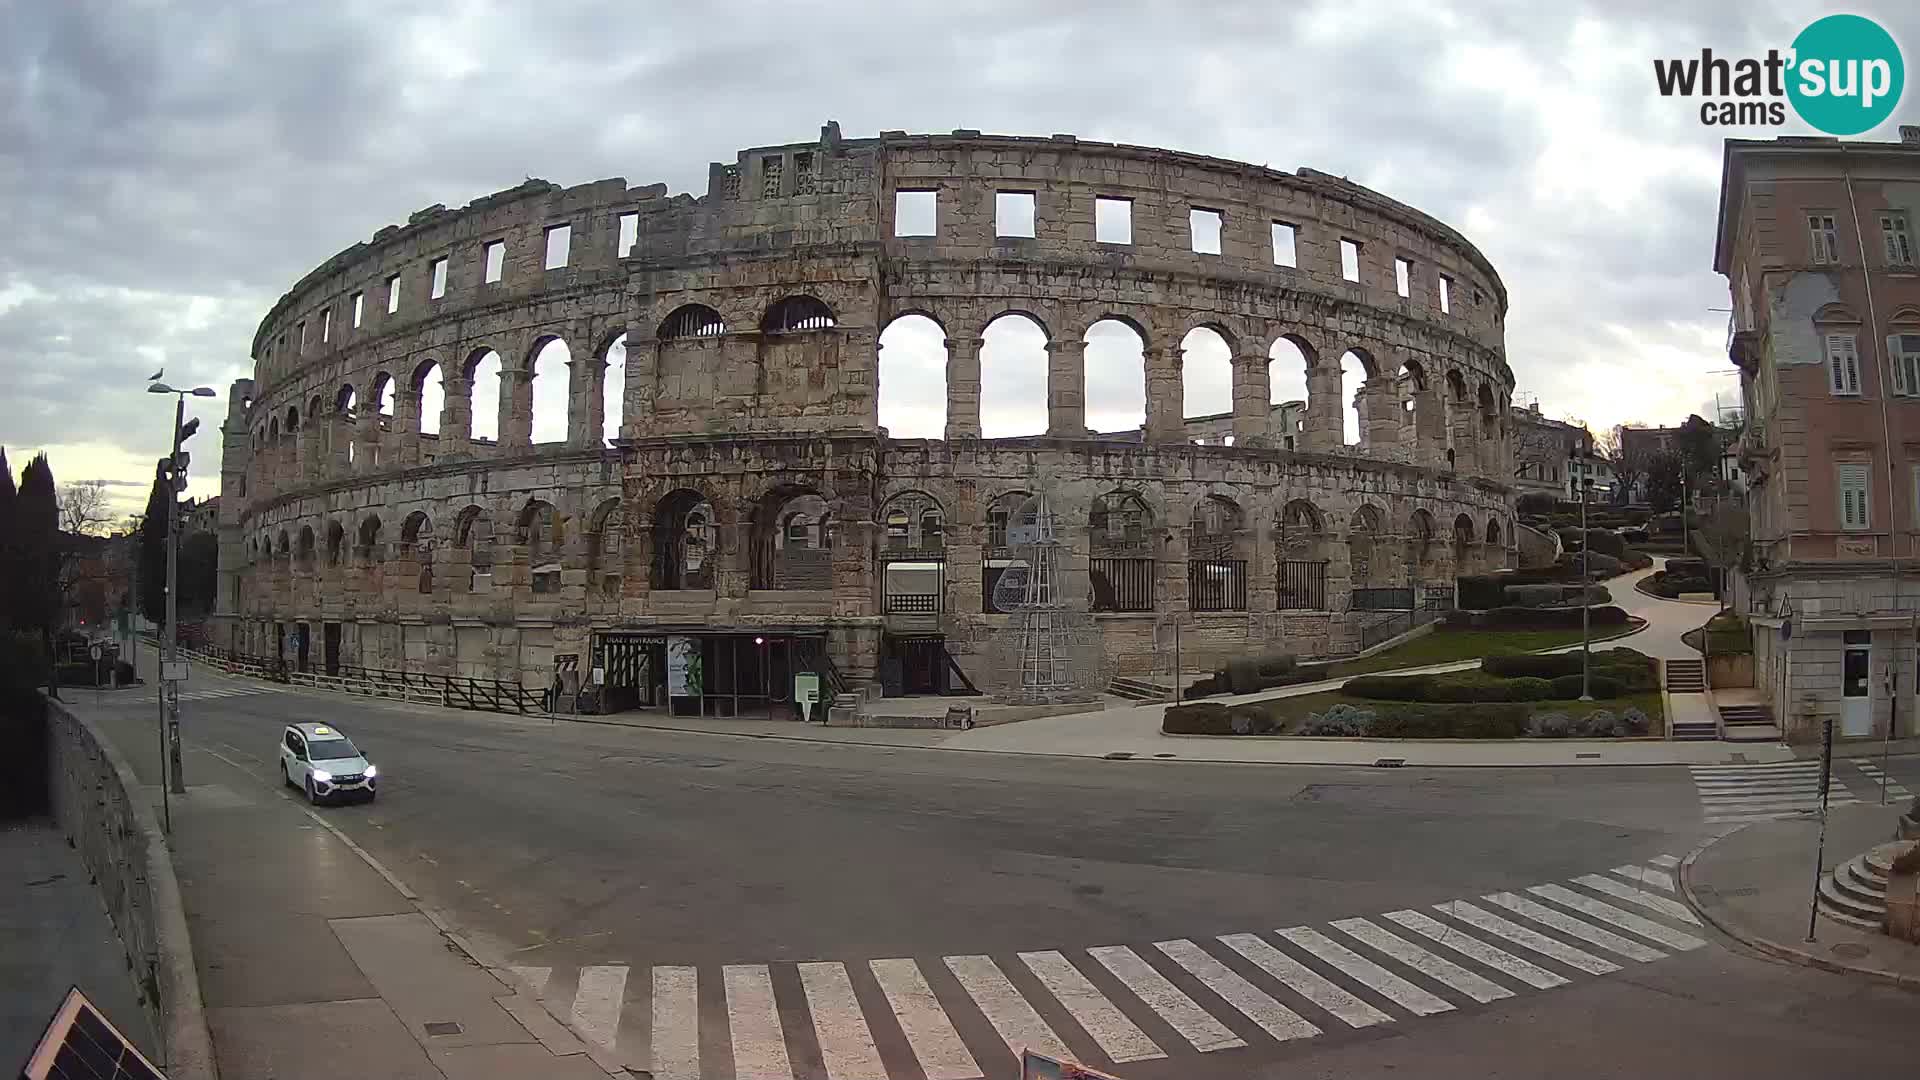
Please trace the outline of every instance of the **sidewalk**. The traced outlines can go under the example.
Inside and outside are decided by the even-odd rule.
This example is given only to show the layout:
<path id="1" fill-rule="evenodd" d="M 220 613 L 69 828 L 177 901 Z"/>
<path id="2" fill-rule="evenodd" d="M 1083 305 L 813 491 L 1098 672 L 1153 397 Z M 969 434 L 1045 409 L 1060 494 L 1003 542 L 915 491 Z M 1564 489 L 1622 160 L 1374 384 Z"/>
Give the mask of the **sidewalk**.
<path id="1" fill-rule="evenodd" d="M 1815 924 L 1816 942 L 1806 941 L 1819 823 L 1815 816 L 1749 824 L 1711 841 L 1684 859 L 1678 877 L 1688 900 L 1714 927 L 1754 949 L 1796 963 L 1873 977 L 1920 990 L 1920 947 L 1877 933 L 1853 928 L 1822 917 Z M 1900 806 L 1858 805 L 1830 809 L 1823 870 L 1829 870 L 1892 838 Z"/>
<path id="2" fill-rule="evenodd" d="M 613 1071 L 592 1061 L 588 1049 L 532 998 L 507 985 L 473 959 L 464 942 L 444 932 L 403 890 L 322 819 L 277 787 L 277 778 L 188 742 L 185 771 L 192 782 L 184 796 L 172 796 L 172 846 L 219 1070 L 224 1077 L 282 1080 L 333 1080 L 341 1076 L 414 1080 L 500 1080 L 533 1076 L 548 1080 L 603 1080 Z M 86 699 L 72 705 L 88 713 L 132 763 L 144 793 L 159 803 L 157 756 L 150 717 L 96 710 Z"/>
<path id="3" fill-rule="evenodd" d="M 23 1063 L 71 986 L 78 986 L 113 1024 L 153 1061 L 162 1060 L 134 979 L 128 969 L 125 950 L 79 853 L 70 848 L 59 826 L 45 818 L 0 825 L 0 1069 L 14 1068 Z"/>

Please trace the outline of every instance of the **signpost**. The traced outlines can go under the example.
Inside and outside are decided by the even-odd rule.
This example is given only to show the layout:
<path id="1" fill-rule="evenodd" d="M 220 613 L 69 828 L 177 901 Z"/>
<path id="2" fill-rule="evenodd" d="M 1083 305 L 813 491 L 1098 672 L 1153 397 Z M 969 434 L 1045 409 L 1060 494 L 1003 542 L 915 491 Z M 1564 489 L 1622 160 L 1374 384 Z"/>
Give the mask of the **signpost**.
<path id="1" fill-rule="evenodd" d="M 819 701 L 820 693 L 820 676 L 814 672 L 800 672 L 793 675 L 793 700 L 802 710 L 804 722 L 811 723 L 811 715 Z"/>
<path id="2" fill-rule="evenodd" d="M 1824 843 L 1826 837 L 1832 761 L 1834 726 L 1833 718 L 1830 714 L 1823 721 L 1823 737 L 1819 791 L 1820 798 L 1819 817 L 1820 825 L 1816 853 L 1816 871 L 1810 905 L 1808 930 L 1806 942 L 1816 941 L 1816 927 L 1820 886 L 1824 873 Z"/>

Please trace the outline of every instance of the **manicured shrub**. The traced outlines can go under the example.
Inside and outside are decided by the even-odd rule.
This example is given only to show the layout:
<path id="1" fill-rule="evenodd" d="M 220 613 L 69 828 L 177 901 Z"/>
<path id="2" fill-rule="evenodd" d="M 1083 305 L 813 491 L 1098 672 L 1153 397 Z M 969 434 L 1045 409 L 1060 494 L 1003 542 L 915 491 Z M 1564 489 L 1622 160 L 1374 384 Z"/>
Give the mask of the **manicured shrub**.
<path id="1" fill-rule="evenodd" d="M 1527 720 L 1527 735 L 1539 738 L 1566 738 L 1571 734 L 1573 725 L 1569 716 L 1565 712 L 1549 711 L 1534 714 Z"/>
<path id="2" fill-rule="evenodd" d="M 1620 721 L 1629 736 L 1643 736 L 1649 734 L 1651 729 L 1651 720 L 1643 711 L 1636 707 L 1629 707 L 1621 713 Z"/>
<path id="3" fill-rule="evenodd" d="M 1548 653 L 1487 656 L 1481 662 L 1480 669 L 1489 674 L 1504 677 L 1531 677 L 1549 679 L 1578 670 L 1579 658 L 1578 653 Z"/>
<path id="4" fill-rule="evenodd" d="M 1350 680 L 1343 685 L 1342 692 L 1352 696 L 1387 701 L 1431 701 L 1432 685 L 1435 677 L 1430 675 L 1392 676 L 1364 675 Z"/>
<path id="5" fill-rule="evenodd" d="M 1522 608 L 1506 607 L 1483 612 L 1460 612 L 1457 618 L 1448 620 L 1448 625 L 1458 627 L 1467 626 L 1486 629 L 1519 630 L 1580 629 L 1582 613 L 1580 608 Z M 1591 626 L 1597 628 L 1621 627 L 1627 625 L 1629 617 L 1623 608 L 1609 605 L 1589 609 Z"/>
<path id="6" fill-rule="evenodd" d="M 1520 677 L 1508 680 L 1509 693 L 1506 700 L 1515 701 L 1524 701 L 1547 700 L 1553 696 L 1553 685 L 1550 680 L 1536 677 Z"/>
<path id="7" fill-rule="evenodd" d="M 1183 699 L 1195 699 L 1223 692 L 1224 688 L 1221 684 L 1217 676 L 1208 676 L 1196 680 L 1187 687 L 1183 695 Z"/>
<path id="8" fill-rule="evenodd" d="M 1619 696 L 1623 688 L 1620 681 L 1598 671 L 1592 671 L 1586 680 L 1588 691 L 1595 699 L 1609 699 Z M 1570 700 L 1579 698 L 1582 691 L 1582 677 L 1578 672 L 1554 678 L 1551 683 L 1552 695 L 1555 699 Z"/>
<path id="9" fill-rule="evenodd" d="M 1530 584 L 1509 586 L 1505 591 L 1506 602 L 1508 606 L 1526 608 L 1547 606 L 1559 603 L 1563 597 L 1562 587 L 1558 584 Z"/>
<path id="10" fill-rule="evenodd" d="M 1585 535 L 1586 549 L 1592 553 L 1608 555 L 1617 558 L 1624 556 L 1627 542 L 1617 533 L 1604 529 L 1589 528 Z"/>
<path id="11" fill-rule="evenodd" d="M 1203 702 L 1199 703 L 1173 705 L 1167 708 L 1163 717 L 1162 730 L 1168 734 L 1188 734 L 1223 735 L 1232 733 L 1230 710 L 1224 705 L 1218 703 Z"/>
<path id="12" fill-rule="evenodd" d="M 1464 576 L 1457 579 L 1458 587 L 1457 601 L 1460 608 L 1473 610 L 1482 610 L 1501 606 L 1506 602 L 1504 598 L 1508 583 L 1515 579 L 1515 575 L 1478 575 Z"/>
<path id="13" fill-rule="evenodd" d="M 1290 653 L 1270 653 L 1257 658 L 1257 668 L 1262 676 L 1270 677 L 1291 674 L 1297 666 L 1296 656 Z"/>
<path id="14" fill-rule="evenodd" d="M 1362 737 L 1370 734 L 1377 719 L 1376 710 L 1337 702 L 1322 713 L 1310 713 L 1299 729 L 1300 735 L 1320 737 Z"/>

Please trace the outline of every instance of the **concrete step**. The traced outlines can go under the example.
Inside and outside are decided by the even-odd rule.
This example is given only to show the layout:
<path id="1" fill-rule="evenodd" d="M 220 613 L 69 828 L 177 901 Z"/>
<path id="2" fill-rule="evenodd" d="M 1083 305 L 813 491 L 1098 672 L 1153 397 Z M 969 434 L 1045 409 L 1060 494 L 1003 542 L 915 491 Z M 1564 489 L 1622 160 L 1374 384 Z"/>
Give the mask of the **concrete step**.
<path id="1" fill-rule="evenodd" d="M 1818 906 L 1819 915 L 1829 920 L 1853 928 L 1871 932 L 1884 932 L 1884 924 L 1878 920 L 1863 918 L 1839 912 L 1823 904 Z"/>
<path id="2" fill-rule="evenodd" d="M 1857 857 L 1832 871 L 1837 890 L 1863 903 L 1884 911 L 1886 902 L 1886 882 L 1876 881 L 1859 868 L 1862 860 Z"/>
<path id="3" fill-rule="evenodd" d="M 1719 737 L 1717 726 L 1711 723 L 1682 723 L 1673 724 L 1672 737 L 1675 741 L 1716 741 Z"/>
<path id="4" fill-rule="evenodd" d="M 1818 903 L 1823 910 L 1861 920 L 1876 928 L 1881 925 L 1885 912 L 1884 900 L 1877 902 L 1860 899 L 1841 890 L 1835 883 L 1834 876 L 1830 874 L 1822 878 L 1819 888 Z"/>
<path id="5" fill-rule="evenodd" d="M 1117 677 L 1111 679 L 1108 690 L 1111 694 L 1132 700 L 1147 701 L 1166 701 L 1171 695 L 1171 689 L 1163 685 L 1143 680 Z"/>
<path id="6" fill-rule="evenodd" d="M 1772 724 L 1773 720 L 1770 709 L 1763 705 L 1722 705 L 1717 708 L 1725 724 Z"/>
<path id="7" fill-rule="evenodd" d="M 1730 742 L 1775 743 L 1782 741 L 1782 734 L 1775 725 L 1770 723 L 1762 725 L 1749 724 L 1735 725 L 1729 724 L 1723 739 Z"/>
<path id="8" fill-rule="evenodd" d="M 1912 846 L 1913 841 L 1895 841 L 1879 845 L 1862 856 L 1864 867 L 1882 882 L 1889 877 L 1893 860 Z"/>

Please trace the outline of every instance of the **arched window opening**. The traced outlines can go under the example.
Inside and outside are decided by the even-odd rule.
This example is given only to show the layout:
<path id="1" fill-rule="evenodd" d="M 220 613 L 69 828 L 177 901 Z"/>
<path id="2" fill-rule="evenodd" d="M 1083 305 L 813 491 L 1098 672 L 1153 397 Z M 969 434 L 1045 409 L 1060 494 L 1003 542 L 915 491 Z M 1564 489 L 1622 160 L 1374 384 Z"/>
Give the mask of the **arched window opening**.
<path id="1" fill-rule="evenodd" d="M 1287 450 L 1305 449 L 1303 420 L 1311 406 L 1307 373 L 1312 364 L 1312 357 L 1299 338 L 1280 337 L 1269 348 L 1268 374 L 1271 415 L 1271 437 L 1275 446 Z"/>
<path id="2" fill-rule="evenodd" d="M 1113 435 L 1131 435 L 1142 430 L 1145 422 L 1146 385 L 1144 339 L 1135 327 L 1120 319 L 1104 318 L 1092 324 L 1084 335 L 1086 340 L 1084 383 L 1085 423 L 1092 432 Z"/>
<path id="3" fill-rule="evenodd" d="M 490 592 L 494 558 L 494 539 L 491 515 L 482 507 L 470 504 L 459 513 L 455 526 L 454 547 L 466 555 L 468 566 L 468 592 Z"/>
<path id="4" fill-rule="evenodd" d="M 345 530 L 338 521 L 329 521 L 326 528 L 326 563 L 328 567 L 338 567 L 342 561 L 345 545 Z"/>
<path id="5" fill-rule="evenodd" d="M 1395 608 L 1401 595 L 1395 588 L 1393 561 L 1381 548 L 1384 517 L 1377 508 L 1369 504 L 1362 504 L 1351 517 L 1348 539 L 1352 592 L 1349 604 L 1350 610 L 1383 610 Z"/>
<path id="6" fill-rule="evenodd" d="M 431 520 L 424 511 L 414 511 L 403 522 L 401 538 L 404 558 L 414 563 L 417 569 L 416 586 L 418 593 L 430 596 L 433 590 L 433 571 L 434 551 Z"/>
<path id="7" fill-rule="evenodd" d="M 718 312 L 711 308 L 701 304 L 687 304 L 676 309 L 662 322 L 658 335 L 661 341 L 685 338 L 702 337 L 717 337 L 725 333 L 725 324 Z"/>
<path id="8" fill-rule="evenodd" d="M 396 400 L 396 380 L 390 375 L 382 371 L 375 379 L 373 397 L 377 414 L 383 418 L 392 418 L 395 414 Z M 437 371 L 438 364 L 432 366 Z M 386 426 L 385 419 L 382 426 Z"/>
<path id="9" fill-rule="evenodd" d="M 571 355 L 568 346 L 560 338 L 551 338 L 538 346 L 530 362 L 531 442 L 535 444 L 565 442 L 568 436 L 570 393 L 569 379 Z"/>
<path id="10" fill-rule="evenodd" d="M 1048 333 L 1034 318 L 1017 312 L 997 317 L 982 331 L 980 353 L 980 428 L 984 438 L 1007 438 L 1044 434 L 1048 425 L 1047 403 Z"/>
<path id="11" fill-rule="evenodd" d="M 1350 447 L 1360 445 L 1362 438 L 1359 398 L 1367 377 L 1366 361 L 1354 350 L 1347 350 L 1339 358 L 1342 416 L 1343 444 Z"/>
<path id="12" fill-rule="evenodd" d="M 559 555 L 563 542 L 559 517 L 552 504 L 536 499 L 528 502 L 522 510 L 516 523 L 514 541 L 515 545 L 524 549 L 533 593 L 542 594 L 558 591 L 560 571 Z"/>
<path id="13" fill-rule="evenodd" d="M 817 298 L 805 294 L 785 297 L 770 307 L 763 318 L 761 326 L 762 331 L 775 333 L 827 329 L 836 325 L 834 314 L 829 306 Z"/>
<path id="14" fill-rule="evenodd" d="M 1426 509 L 1416 509 L 1411 516 L 1407 541 L 1408 557 L 1410 562 L 1417 564 L 1423 569 L 1433 556 L 1433 543 L 1437 534 L 1437 530 L 1431 514 Z"/>
<path id="15" fill-rule="evenodd" d="M 278 534 L 277 541 L 277 554 L 282 561 L 287 560 L 290 553 L 289 535 L 284 529 Z"/>
<path id="16" fill-rule="evenodd" d="M 1283 505 L 1277 524 L 1275 541 L 1278 569 L 1276 584 L 1278 607 L 1283 610 L 1328 610 L 1327 575 L 1330 558 L 1323 516 L 1313 504 L 1296 498 Z"/>
<path id="17" fill-rule="evenodd" d="M 1024 551 L 1011 543 L 1010 533 L 1018 523 L 1015 519 L 1032 497 L 1028 492 L 1013 491 L 1002 494 L 989 503 L 986 512 L 987 532 L 986 547 L 982 554 L 982 612 L 988 614 L 1004 614 L 1009 610 L 999 605 L 996 598 L 1001 594 L 998 588 L 1003 578 L 1013 578 L 1023 582 L 1029 567 Z"/>
<path id="18" fill-rule="evenodd" d="M 384 561 L 385 556 L 384 545 L 382 541 L 382 524 L 378 516 L 369 516 L 361 522 L 358 535 L 359 541 L 356 554 L 361 562 L 367 564 L 376 564 Z"/>
<path id="19" fill-rule="evenodd" d="M 290 437 L 297 433 L 299 427 L 298 422 L 299 415 L 297 407 L 289 406 L 286 411 L 283 431 Z"/>
<path id="20" fill-rule="evenodd" d="M 904 550 L 910 546 L 911 538 L 911 519 L 903 509 L 896 508 L 888 513 L 885 519 L 885 537 L 886 547 L 890 550 Z"/>
<path id="21" fill-rule="evenodd" d="M 1457 569 L 1465 570 L 1465 558 L 1475 541 L 1476 530 L 1470 517 L 1463 513 L 1456 516 L 1453 525 L 1452 545 Z"/>
<path id="22" fill-rule="evenodd" d="M 1223 496 L 1207 496 L 1194 507 L 1189 524 L 1189 608 L 1194 611 L 1241 611 L 1247 608 L 1246 560 L 1237 557 L 1242 528 L 1242 514 L 1237 504 Z"/>
<path id="23" fill-rule="evenodd" d="M 1142 612 L 1154 610 L 1156 569 L 1154 550 L 1157 533 L 1149 506 L 1137 492 L 1117 491 L 1097 496 L 1091 504 L 1088 521 L 1090 561 L 1089 566 L 1090 608 L 1096 612 Z"/>
<path id="24" fill-rule="evenodd" d="M 1225 338 L 1212 327 L 1193 327 L 1181 342 L 1182 358 L 1183 417 L 1189 420 L 1209 417 L 1230 416 L 1233 410 L 1231 350 Z"/>
<path id="25" fill-rule="evenodd" d="M 878 421 L 891 438 L 944 439 L 946 419 L 946 371 L 948 359 L 944 332 L 936 321 L 924 315 L 908 314 L 892 320 L 879 336 Z"/>
<path id="26" fill-rule="evenodd" d="M 413 397 L 420 405 L 420 433 L 440 438 L 440 413 L 444 413 L 447 402 L 447 387 L 445 383 L 445 373 L 435 361 L 427 361 L 413 375 Z"/>
<path id="27" fill-rule="evenodd" d="M 621 594 L 624 564 L 625 516 L 620 500 L 612 499 L 603 503 L 595 512 L 588 536 L 588 566 L 589 588 L 605 598 L 617 598 Z"/>
<path id="28" fill-rule="evenodd" d="M 714 588 L 715 536 L 715 514 L 713 508 L 698 492 L 682 489 L 665 496 L 655 507 L 653 533 L 654 550 L 651 571 L 651 588 L 658 590 L 708 590 Z"/>
<path id="29" fill-rule="evenodd" d="M 819 494 L 802 489 L 780 488 L 761 499 L 753 530 L 753 587 L 762 589 L 823 590 L 832 588 L 832 536 L 829 507 Z"/>
<path id="30" fill-rule="evenodd" d="M 1490 518 L 1488 522 L 1485 535 L 1487 544 L 1491 547 L 1503 550 L 1502 532 L 1500 523 L 1497 518 Z"/>
<path id="31" fill-rule="evenodd" d="M 627 373 L 627 335 L 623 333 L 615 338 L 606 350 L 601 389 L 603 411 L 602 438 L 609 447 L 619 437 L 624 420 Z"/>
<path id="32" fill-rule="evenodd" d="M 501 382 L 502 358 L 498 352 L 488 349 L 469 361 L 468 375 L 471 396 L 470 423 L 470 439 L 475 442 L 497 443 L 499 436 L 499 417 L 502 387 Z"/>
<path id="33" fill-rule="evenodd" d="M 879 516 L 883 524 L 884 538 L 880 555 L 883 611 L 891 615 L 935 615 L 944 610 L 945 564 L 943 545 L 944 512 L 937 501 L 925 492 L 907 491 L 888 498 Z"/>
<path id="34" fill-rule="evenodd" d="M 920 547 L 927 550 L 944 550 L 944 514 L 938 508 L 925 510 L 920 517 Z"/>
<path id="35" fill-rule="evenodd" d="M 300 532 L 298 544 L 298 567 L 304 572 L 310 572 L 314 569 L 316 553 L 316 540 L 314 532 L 311 526 L 303 526 Z"/>

